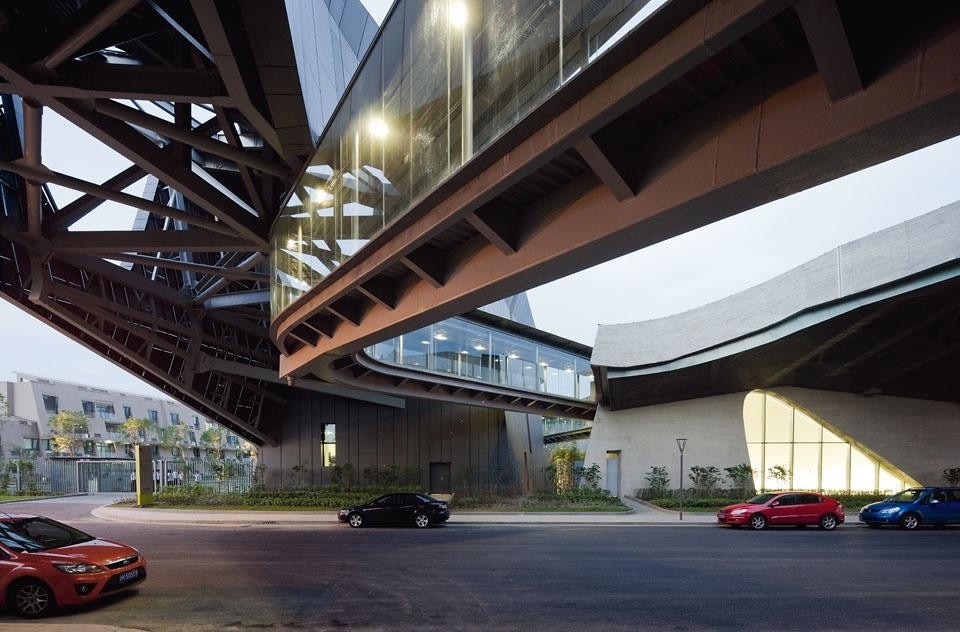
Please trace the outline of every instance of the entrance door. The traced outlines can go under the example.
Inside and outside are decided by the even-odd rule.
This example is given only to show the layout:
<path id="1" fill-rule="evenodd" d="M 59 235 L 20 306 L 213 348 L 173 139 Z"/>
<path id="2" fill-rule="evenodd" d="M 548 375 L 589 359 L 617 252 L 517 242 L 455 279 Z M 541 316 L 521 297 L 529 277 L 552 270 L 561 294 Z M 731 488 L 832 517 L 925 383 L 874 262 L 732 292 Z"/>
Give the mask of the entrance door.
<path id="1" fill-rule="evenodd" d="M 621 451 L 608 451 L 606 454 L 606 465 L 605 488 L 613 496 L 620 497 L 620 465 Z"/>
<path id="2" fill-rule="evenodd" d="M 430 493 L 435 493 L 448 494 L 452 492 L 451 483 L 451 464 L 448 462 L 430 462 Z"/>

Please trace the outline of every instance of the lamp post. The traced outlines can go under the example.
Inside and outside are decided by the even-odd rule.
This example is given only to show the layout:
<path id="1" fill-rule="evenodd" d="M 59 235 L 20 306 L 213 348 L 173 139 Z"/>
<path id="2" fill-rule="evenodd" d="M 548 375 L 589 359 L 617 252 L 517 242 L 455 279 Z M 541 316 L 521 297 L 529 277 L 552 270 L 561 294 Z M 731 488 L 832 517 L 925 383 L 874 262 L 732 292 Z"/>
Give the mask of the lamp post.
<path id="1" fill-rule="evenodd" d="M 676 439 L 680 455 L 680 519 L 682 522 L 683 516 L 683 456 L 685 447 L 687 440 L 685 437 Z"/>

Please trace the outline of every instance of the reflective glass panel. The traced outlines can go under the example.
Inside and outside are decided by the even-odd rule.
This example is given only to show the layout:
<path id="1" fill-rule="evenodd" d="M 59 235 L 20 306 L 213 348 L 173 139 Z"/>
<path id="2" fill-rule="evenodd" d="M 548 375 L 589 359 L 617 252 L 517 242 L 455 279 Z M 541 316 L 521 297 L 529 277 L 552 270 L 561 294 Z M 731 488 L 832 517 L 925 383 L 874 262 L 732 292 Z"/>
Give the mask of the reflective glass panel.
<path id="1" fill-rule="evenodd" d="M 877 463 L 864 454 L 864 453 L 855 447 L 851 447 L 850 491 L 855 492 L 866 492 L 875 491 L 877 487 Z"/>

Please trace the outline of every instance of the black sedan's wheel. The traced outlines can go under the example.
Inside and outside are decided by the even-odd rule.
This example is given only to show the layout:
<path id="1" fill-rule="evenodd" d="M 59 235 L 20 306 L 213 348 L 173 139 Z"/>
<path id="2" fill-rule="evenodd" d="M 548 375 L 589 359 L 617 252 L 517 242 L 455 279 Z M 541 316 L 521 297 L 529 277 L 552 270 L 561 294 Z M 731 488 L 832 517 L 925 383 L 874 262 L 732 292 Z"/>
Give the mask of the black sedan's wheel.
<path id="1" fill-rule="evenodd" d="M 913 530 L 917 528 L 920 524 L 920 517 L 915 513 L 910 512 L 904 515 L 901 519 L 899 524 L 900 528 L 907 530 Z"/>
<path id="2" fill-rule="evenodd" d="M 353 513 L 348 516 L 348 523 L 351 527 L 355 528 L 359 528 L 363 526 L 364 522 L 363 517 L 361 513 Z"/>
<path id="3" fill-rule="evenodd" d="M 415 526 L 419 528 L 427 528 L 430 524 L 430 520 L 428 515 L 420 513 L 415 516 L 414 521 Z"/>
<path id="4" fill-rule="evenodd" d="M 818 525 L 820 529 L 825 530 L 831 530 L 835 529 L 838 525 L 838 521 L 835 515 L 831 514 L 826 514 L 820 518 Z"/>
<path id="5" fill-rule="evenodd" d="M 750 528 L 754 530 L 764 530 L 767 526 L 767 520 L 764 515 L 760 514 L 755 514 L 750 517 L 749 524 Z"/>
<path id="6" fill-rule="evenodd" d="M 52 592 L 48 586 L 40 580 L 28 579 L 15 583 L 9 590 L 7 601 L 22 618 L 38 618 L 50 613 L 56 605 Z"/>

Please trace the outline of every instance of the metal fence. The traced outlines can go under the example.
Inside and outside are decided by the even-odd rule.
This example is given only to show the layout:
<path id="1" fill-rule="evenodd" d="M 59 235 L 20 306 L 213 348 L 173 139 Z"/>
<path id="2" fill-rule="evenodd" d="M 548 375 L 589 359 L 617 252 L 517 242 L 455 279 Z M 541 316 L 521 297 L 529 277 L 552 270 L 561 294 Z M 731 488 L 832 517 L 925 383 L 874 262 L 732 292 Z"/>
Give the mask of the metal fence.
<path id="1" fill-rule="evenodd" d="M 129 459 L 100 459 L 40 458 L 10 460 L 0 472 L 0 486 L 9 493 L 34 494 L 54 494 L 135 492 L 134 474 L 135 462 Z M 257 469 L 253 463 L 230 460 L 196 459 L 178 460 L 158 459 L 153 461 L 154 482 L 156 491 L 187 485 L 199 485 L 220 491 L 246 491 L 253 485 Z"/>

